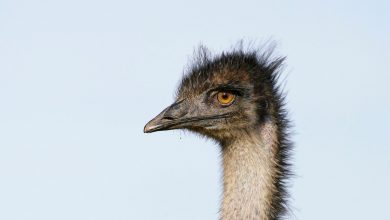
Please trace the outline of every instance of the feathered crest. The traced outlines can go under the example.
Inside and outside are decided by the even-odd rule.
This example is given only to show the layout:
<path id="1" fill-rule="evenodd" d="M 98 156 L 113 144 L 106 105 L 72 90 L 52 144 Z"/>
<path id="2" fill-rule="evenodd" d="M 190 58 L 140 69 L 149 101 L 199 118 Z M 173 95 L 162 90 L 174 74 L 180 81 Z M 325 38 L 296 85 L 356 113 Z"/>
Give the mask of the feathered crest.
<path id="1" fill-rule="evenodd" d="M 226 67 L 238 69 L 243 68 L 261 69 L 262 73 L 267 74 L 275 80 L 273 81 L 278 81 L 279 73 L 285 59 L 285 57 L 279 57 L 275 56 L 276 44 L 275 42 L 270 40 L 260 44 L 252 42 L 245 42 L 242 40 L 239 41 L 228 50 L 218 53 L 212 52 L 205 46 L 201 44 L 195 49 L 188 63 L 185 67 L 183 72 L 183 76 L 179 86 L 176 92 L 176 98 L 181 93 L 187 90 L 194 92 L 198 89 L 201 89 L 203 84 L 209 82 L 216 72 Z"/>

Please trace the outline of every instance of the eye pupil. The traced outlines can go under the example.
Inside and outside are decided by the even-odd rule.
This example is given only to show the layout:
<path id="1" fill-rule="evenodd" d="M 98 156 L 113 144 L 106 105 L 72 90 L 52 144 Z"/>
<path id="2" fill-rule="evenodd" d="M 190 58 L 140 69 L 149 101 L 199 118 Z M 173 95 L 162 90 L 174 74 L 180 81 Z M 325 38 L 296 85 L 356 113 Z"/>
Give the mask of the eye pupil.
<path id="1" fill-rule="evenodd" d="M 226 101 L 229 97 L 229 94 L 225 93 L 222 95 L 223 100 L 224 98 Z"/>

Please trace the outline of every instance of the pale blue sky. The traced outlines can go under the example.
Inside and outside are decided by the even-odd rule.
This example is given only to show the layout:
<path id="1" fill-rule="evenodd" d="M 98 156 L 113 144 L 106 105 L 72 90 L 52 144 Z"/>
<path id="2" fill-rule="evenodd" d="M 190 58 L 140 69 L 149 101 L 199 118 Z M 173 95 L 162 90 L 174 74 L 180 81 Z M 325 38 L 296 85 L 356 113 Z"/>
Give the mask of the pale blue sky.
<path id="1" fill-rule="evenodd" d="M 9 220 L 125 220 L 152 220 L 156 219 L 177 220 L 216 220 L 221 191 L 218 147 L 211 142 L 180 131 L 161 132 L 147 135 L 142 132 L 144 124 L 173 100 L 173 95 L 188 59 L 197 45 L 202 42 L 216 52 L 228 48 L 240 38 L 260 42 L 272 37 L 279 44 L 277 53 L 288 57 L 284 74 L 288 105 L 295 128 L 294 170 L 297 176 L 293 181 L 291 206 L 296 219 L 307 220 L 351 219 L 360 220 L 374 219 L 383 220 L 390 219 L 390 141 L 390 5 L 389 1 L 240 1 L 149 1 L 139 2 L 115 0 L 111 1 L 74 0 L 66 1 L 38 1 L 0 0 L 0 219 Z"/>

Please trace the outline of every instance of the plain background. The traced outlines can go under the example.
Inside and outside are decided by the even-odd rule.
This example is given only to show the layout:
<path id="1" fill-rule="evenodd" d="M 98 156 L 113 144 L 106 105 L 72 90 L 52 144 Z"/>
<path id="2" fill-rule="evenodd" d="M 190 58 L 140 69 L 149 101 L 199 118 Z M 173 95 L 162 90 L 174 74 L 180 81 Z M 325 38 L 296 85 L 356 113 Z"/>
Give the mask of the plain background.
<path id="1" fill-rule="evenodd" d="M 348 219 L 390 219 L 390 148 L 389 143 L 390 125 L 390 5 L 389 1 L 190 1 L 103 1 L 81 0 L 56 1 L 0 0 L 0 220 L 62 220 L 177 219 L 210 220 L 218 218 L 218 209 L 221 192 L 219 149 L 210 141 L 179 131 L 143 134 L 144 124 L 173 101 L 174 91 L 194 50 L 201 42 L 216 53 L 229 48 L 240 39 L 259 42 L 272 38 L 278 43 L 277 53 L 288 58 L 283 76 L 290 115 L 295 124 L 293 140 L 296 144 L 294 159 L 296 178 L 292 180 L 291 219 L 311 220 Z"/>

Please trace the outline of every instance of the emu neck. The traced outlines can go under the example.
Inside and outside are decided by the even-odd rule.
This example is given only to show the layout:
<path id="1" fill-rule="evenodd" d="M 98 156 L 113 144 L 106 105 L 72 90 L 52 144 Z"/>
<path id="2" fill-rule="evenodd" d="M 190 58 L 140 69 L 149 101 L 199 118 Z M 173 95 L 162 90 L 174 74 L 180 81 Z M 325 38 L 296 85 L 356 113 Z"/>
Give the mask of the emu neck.
<path id="1" fill-rule="evenodd" d="M 223 181 L 224 186 L 223 193 L 223 200 L 221 210 L 221 220 L 268 220 L 275 219 L 272 209 L 272 199 L 277 191 L 275 176 L 278 175 L 278 169 L 276 155 L 278 151 L 277 128 L 272 122 L 267 122 L 255 131 L 243 133 L 239 138 L 230 143 L 223 146 L 223 170 L 224 168 Z"/>

